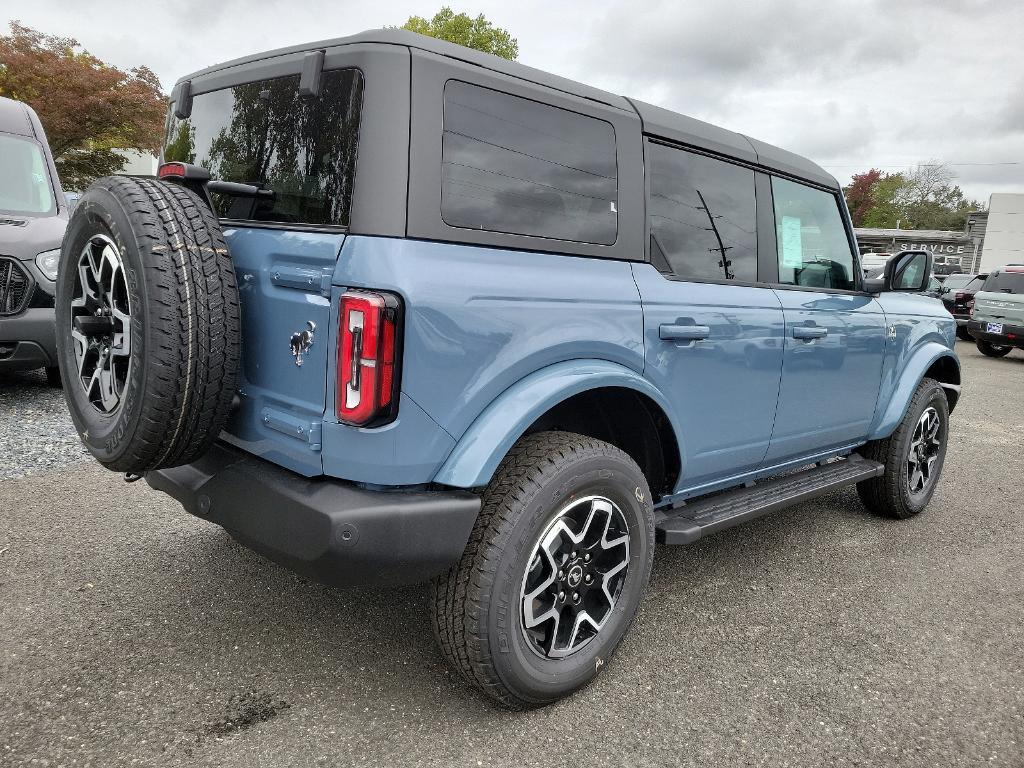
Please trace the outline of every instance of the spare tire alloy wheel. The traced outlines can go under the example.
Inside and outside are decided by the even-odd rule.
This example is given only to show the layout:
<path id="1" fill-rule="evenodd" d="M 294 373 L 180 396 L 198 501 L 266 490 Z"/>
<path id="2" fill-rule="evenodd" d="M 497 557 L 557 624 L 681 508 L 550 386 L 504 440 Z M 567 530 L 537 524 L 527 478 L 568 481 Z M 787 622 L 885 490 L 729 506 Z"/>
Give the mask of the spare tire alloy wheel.
<path id="1" fill-rule="evenodd" d="M 100 413 L 111 414 L 120 406 L 131 362 L 131 304 L 126 283 L 122 258 L 115 243 L 107 235 L 98 233 L 88 240 L 78 259 L 71 310 L 71 332 L 79 382 L 84 389 L 88 400 Z"/>
<path id="2" fill-rule="evenodd" d="M 217 219 L 205 201 L 184 187 L 157 180 L 128 177 L 104 177 L 95 182 L 84 192 L 68 223 L 62 246 L 55 303 L 58 357 L 65 398 L 75 428 L 90 453 L 108 469 L 138 475 L 153 470 L 190 463 L 206 452 L 223 430 L 231 410 L 240 353 L 240 310 L 235 270 Z"/>
<path id="3" fill-rule="evenodd" d="M 533 650 L 543 657 L 562 658 L 582 649 L 598 634 L 613 611 L 625 579 L 629 561 L 629 537 L 627 525 L 622 512 L 614 502 L 602 496 L 592 496 L 573 501 L 557 513 L 538 541 L 524 577 L 521 593 L 523 633 Z"/>

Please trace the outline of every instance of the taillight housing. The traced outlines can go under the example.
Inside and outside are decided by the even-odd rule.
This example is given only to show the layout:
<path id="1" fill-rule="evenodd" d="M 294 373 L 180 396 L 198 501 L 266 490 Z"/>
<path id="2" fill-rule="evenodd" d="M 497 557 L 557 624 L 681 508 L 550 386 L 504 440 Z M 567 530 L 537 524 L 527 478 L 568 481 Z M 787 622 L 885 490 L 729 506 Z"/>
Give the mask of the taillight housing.
<path id="1" fill-rule="evenodd" d="M 970 317 L 974 317 L 975 304 L 975 300 L 972 296 L 967 303 L 967 307 L 969 311 Z"/>
<path id="2" fill-rule="evenodd" d="M 184 164 L 179 162 L 168 162 L 159 166 L 157 173 L 158 178 L 164 179 L 167 178 L 179 178 L 184 179 L 186 176 L 186 168 Z"/>
<path id="3" fill-rule="evenodd" d="M 383 292 L 352 290 L 341 295 L 337 357 L 336 415 L 342 423 L 364 427 L 379 426 L 394 420 L 398 413 L 400 378 L 402 306 L 398 296 Z"/>

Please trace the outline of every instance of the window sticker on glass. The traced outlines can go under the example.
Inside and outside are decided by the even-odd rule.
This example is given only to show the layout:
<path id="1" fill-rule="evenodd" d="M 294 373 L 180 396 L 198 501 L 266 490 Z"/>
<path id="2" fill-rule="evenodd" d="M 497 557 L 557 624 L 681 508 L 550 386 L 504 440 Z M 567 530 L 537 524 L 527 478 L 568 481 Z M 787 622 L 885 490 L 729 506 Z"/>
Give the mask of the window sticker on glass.
<path id="1" fill-rule="evenodd" d="M 803 265 L 803 257 L 801 237 L 801 219 L 793 216 L 782 216 L 782 267 L 800 269 Z"/>

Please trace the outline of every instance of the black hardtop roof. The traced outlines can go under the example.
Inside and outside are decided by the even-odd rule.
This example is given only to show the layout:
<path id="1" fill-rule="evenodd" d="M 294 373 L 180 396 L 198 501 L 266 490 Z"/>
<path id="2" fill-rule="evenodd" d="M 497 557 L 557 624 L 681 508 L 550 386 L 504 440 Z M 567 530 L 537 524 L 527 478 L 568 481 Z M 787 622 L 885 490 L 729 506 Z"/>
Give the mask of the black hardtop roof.
<path id="1" fill-rule="evenodd" d="M 243 57 L 197 71 L 180 79 L 178 83 L 213 73 L 279 56 L 358 43 L 400 45 L 433 53 L 462 61 L 517 78 L 637 114 L 640 118 L 645 133 L 716 153 L 724 154 L 786 174 L 797 176 L 838 190 L 838 184 L 833 176 L 808 159 L 758 140 L 660 107 L 629 99 L 516 62 L 441 40 L 400 29 L 375 29 L 345 37 L 325 40 L 287 47 Z"/>
<path id="2" fill-rule="evenodd" d="M 29 137 L 38 140 L 30 115 L 30 107 L 22 102 L 0 96 L 0 133 L 10 133 Z"/>

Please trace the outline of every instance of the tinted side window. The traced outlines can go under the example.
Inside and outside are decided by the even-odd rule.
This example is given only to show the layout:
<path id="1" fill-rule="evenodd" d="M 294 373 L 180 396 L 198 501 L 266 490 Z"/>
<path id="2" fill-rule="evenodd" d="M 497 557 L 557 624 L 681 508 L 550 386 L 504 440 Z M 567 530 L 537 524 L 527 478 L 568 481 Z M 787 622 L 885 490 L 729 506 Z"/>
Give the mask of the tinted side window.
<path id="1" fill-rule="evenodd" d="M 650 220 L 652 257 L 656 264 L 661 253 L 675 276 L 692 279 L 757 281 L 756 209 L 753 171 L 723 161 L 650 142 L 647 155 L 650 192 L 648 215 Z"/>
<path id="2" fill-rule="evenodd" d="M 954 274 L 947 277 L 943 284 L 946 288 L 956 288 L 958 289 L 964 287 L 975 278 L 971 275 L 965 274 Z"/>
<path id="3" fill-rule="evenodd" d="M 964 288 L 965 290 L 974 291 L 976 292 L 982 290 L 982 286 L 986 278 L 981 276 L 977 276 L 972 279 Z"/>
<path id="4" fill-rule="evenodd" d="M 778 177 L 771 177 L 776 225 L 780 283 L 826 289 L 855 290 L 857 286 L 854 276 L 854 258 L 835 195 Z"/>
<path id="5" fill-rule="evenodd" d="M 1024 270 L 1020 271 L 1004 271 L 992 273 L 985 282 L 982 290 L 986 292 L 1001 292 L 1011 294 L 1024 294 Z"/>
<path id="6" fill-rule="evenodd" d="M 558 108 L 459 81 L 450 81 L 445 85 L 442 160 L 441 216 L 451 226 L 606 245 L 614 244 L 617 234 L 617 178 L 615 136 L 612 124 Z"/>
<path id="7" fill-rule="evenodd" d="M 182 120 L 171 117 L 163 160 L 196 163 L 208 169 L 214 179 L 251 184 L 274 191 L 273 199 L 255 199 L 214 195 L 214 202 L 220 216 L 233 219 L 348 226 L 353 187 L 362 94 L 362 76 L 357 69 L 323 71 L 319 97 L 303 97 L 298 94 L 299 74 L 251 83 L 195 96 L 190 117 Z"/>

